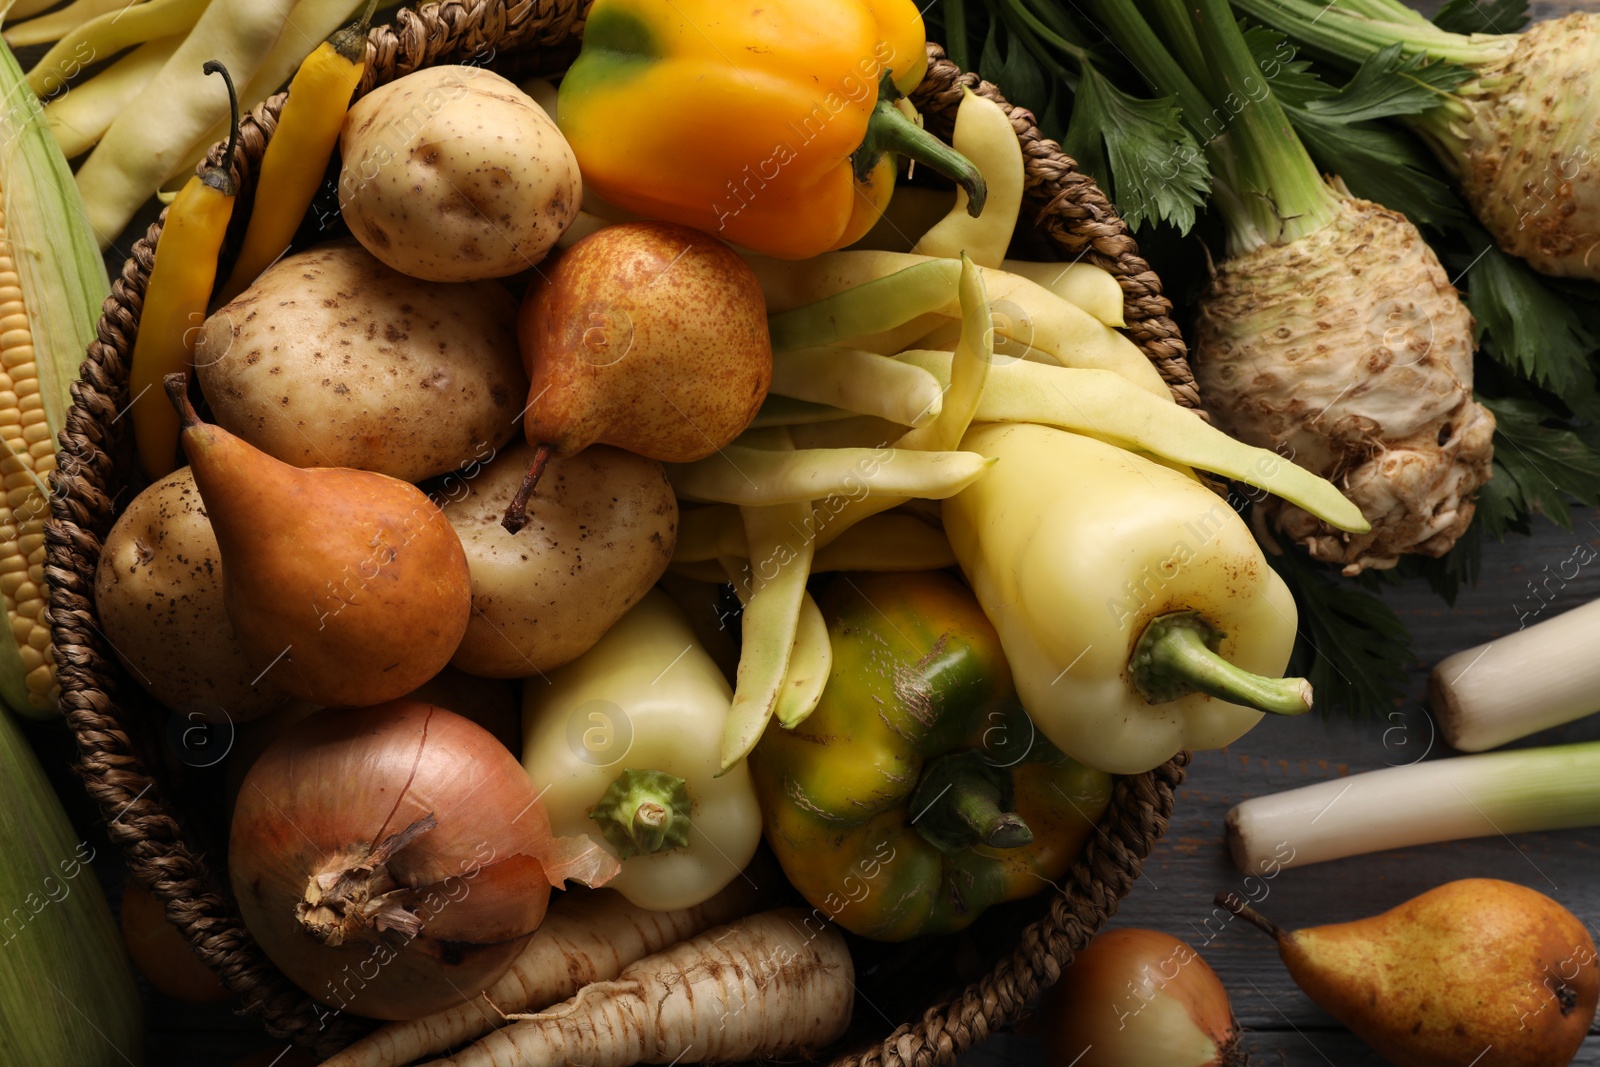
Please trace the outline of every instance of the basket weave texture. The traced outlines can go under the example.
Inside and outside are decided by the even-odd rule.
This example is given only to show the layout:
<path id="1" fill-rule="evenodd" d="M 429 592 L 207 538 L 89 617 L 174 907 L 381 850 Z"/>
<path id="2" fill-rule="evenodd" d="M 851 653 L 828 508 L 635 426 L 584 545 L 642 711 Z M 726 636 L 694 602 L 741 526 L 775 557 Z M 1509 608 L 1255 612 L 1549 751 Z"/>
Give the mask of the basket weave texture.
<path id="1" fill-rule="evenodd" d="M 96 341 L 89 347 L 63 431 L 47 536 L 46 577 L 63 712 L 78 744 L 77 769 L 135 879 L 162 900 L 167 917 L 267 1030 L 327 1056 L 360 1035 L 369 1024 L 322 1010 L 274 967 L 242 924 L 220 864 L 208 854 L 176 801 L 152 727 L 151 704 L 120 664 L 98 628 L 93 589 L 102 543 L 119 513 L 141 486 L 126 419 L 129 360 L 165 211 L 132 250 L 103 308 Z M 1028 902 L 1038 915 L 1009 947 L 1001 947 L 987 974 L 952 997 L 930 991 L 926 1009 L 868 1047 L 832 1051 L 836 1065 L 942 1066 L 995 1031 L 1011 1025 L 1115 911 L 1167 823 L 1188 756 L 1183 753 L 1155 771 L 1117 779 L 1109 809 L 1059 890 Z M 1180 405 L 1200 409 L 1183 342 L 1159 283 L 1105 195 L 1054 142 L 1042 137 L 1029 111 L 1008 105 L 996 87 L 956 68 L 936 45 L 929 45 L 930 67 L 912 99 L 933 131 L 948 138 L 964 85 L 1006 107 L 1023 147 L 1026 175 L 1022 225 L 1032 225 L 1064 260 L 1082 259 L 1111 271 L 1125 292 L 1127 333 L 1155 364 Z M 582 31 L 583 0 L 448 0 L 398 14 L 397 22 L 370 30 L 366 70 L 357 95 L 419 68 L 444 63 L 471 62 L 555 72 L 572 60 Z M 244 202 L 284 101 L 280 93 L 244 117 L 235 171 Z"/>

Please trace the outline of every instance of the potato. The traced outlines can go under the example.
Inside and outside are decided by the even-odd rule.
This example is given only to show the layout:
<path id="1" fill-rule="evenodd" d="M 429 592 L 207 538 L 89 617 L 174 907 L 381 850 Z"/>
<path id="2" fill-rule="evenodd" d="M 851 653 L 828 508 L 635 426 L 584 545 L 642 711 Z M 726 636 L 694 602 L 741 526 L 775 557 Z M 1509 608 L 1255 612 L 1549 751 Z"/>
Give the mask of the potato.
<path id="1" fill-rule="evenodd" d="M 95 602 L 104 636 L 135 679 L 166 706 L 184 715 L 195 713 L 209 721 L 242 721 L 265 715 L 288 703 L 290 697 L 269 682 L 252 683 L 260 673 L 245 657 L 224 607 L 220 551 L 190 469 L 186 465 L 141 491 L 117 520 L 102 549 L 96 576 Z"/>
<path id="2" fill-rule="evenodd" d="M 529 509 L 529 525 L 514 536 L 501 527 L 502 514 L 531 463 L 535 448 L 519 443 L 480 469 L 450 477 L 439 492 L 443 509 L 461 539 L 471 569 L 473 614 L 452 665 L 469 673 L 500 678 L 536 676 L 570 661 L 590 648 L 655 582 L 668 567 L 675 544 L 678 514 L 676 500 L 659 463 L 610 446 L 593 446 L 567 458 L 550 459 Z"/>
<path id="3" fill-rule="evenodd" d="M 197 376 L 218 423 L 274 457 L 297 466 L 352 467 L 416 482 L 483 459 L 516 434 L 528 387 L 515 336 L 516 300 L 497 282 L 443 285 L 422 282 L 385 267 L 352 240 L 323 245 L 278 261 L 248 289 L 205 321 L 195 358 Z"/>
<path id="4" fill-rule="evenodd" d="M 340 209 L 352 233 L 372 253 L 391 267 L 419 278 L 438 281 L 467 281 L 508 276 L 538 264 L 579 212 L 582 196 L 579 169 L 573 152 L 551 118 L 511 81 L 477 67 L 439 66 L 418 71 L 375 89 L 352 105 L 341 132 Z"/>

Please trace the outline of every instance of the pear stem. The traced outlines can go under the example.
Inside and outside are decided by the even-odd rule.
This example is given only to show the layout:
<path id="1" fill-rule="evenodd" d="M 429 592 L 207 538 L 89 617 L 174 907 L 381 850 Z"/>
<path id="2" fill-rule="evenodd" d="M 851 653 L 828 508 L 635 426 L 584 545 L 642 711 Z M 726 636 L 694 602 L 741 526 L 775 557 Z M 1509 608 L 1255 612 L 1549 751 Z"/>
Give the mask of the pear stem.
<path id="1" fill-rule="evenodd" d="M 1257 912 L 1235 893 L 1218 893 L 1213 901 L 1219 906 L 1246 920 L 1279 942 L 1285 940 L 1285 933 L 1281 928 Z"/>
<path id="2" fill-rule="evenodd" d="M 163 376 L 163 386 L 185 429 L 202 424 L 188 396 L 188 375 L 182 372 L 175 372 Z"/>
<path id="3" fill-rule="evenodd" d="M 553 453 L 552 445 L 540 443 L 523 481 L 503 515 L 502 526 L 511 534 L 516 535 L 527 523 L 526 508 Z"/>

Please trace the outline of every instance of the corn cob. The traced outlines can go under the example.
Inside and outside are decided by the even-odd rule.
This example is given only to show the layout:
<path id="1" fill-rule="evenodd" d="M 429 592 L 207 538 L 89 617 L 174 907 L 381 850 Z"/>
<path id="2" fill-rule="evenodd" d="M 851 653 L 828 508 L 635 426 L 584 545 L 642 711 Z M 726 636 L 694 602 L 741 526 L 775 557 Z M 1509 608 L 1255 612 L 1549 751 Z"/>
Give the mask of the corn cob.
<path id="1" fill-rule="evenodd" d="M 48 516 L 49 479 L 56 466 L 56 438 L 70 402 L 70 389 L 110 287 L 73 178 L 11 51 L 0 45 L 0 226 L 0 460 L 0 591 L 8 625 L 0 630 L 0 701 L 21 714 L 45 718 L 55 713 L 58 695 L 46 605 L 43 526 Z"/>
<path id="2" fill-rule="evenodd" d="M 121 938 L 90 863 L 96 850 L 76 836 L 44 773 L 14 719 L 0 709 L 0 1064 L 33 1067 L 122 1067 L 143 1062 L 143 1016 L 139 996 Z"/>

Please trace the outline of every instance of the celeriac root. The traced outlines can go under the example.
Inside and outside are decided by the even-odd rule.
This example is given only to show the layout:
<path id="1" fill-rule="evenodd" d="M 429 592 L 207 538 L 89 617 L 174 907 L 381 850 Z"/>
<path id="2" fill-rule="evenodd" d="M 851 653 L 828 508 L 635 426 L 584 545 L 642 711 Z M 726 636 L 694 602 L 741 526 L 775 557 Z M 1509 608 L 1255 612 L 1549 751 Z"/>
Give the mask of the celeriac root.
<path id="1" fill-rule="evenodd" d="M 1435 255 L 1405 217 L 1366 201 L 1346 197 L 1333 224 L 1288 245 L 1268 245 L 1218 266 L 1197 320 L 1195 373 L 1205 405 L 1219 428 L 1250 444 L 1271 450 L 1336 484 L 1372 524 L 1370 533 L 1340 533 L 1296 506 L 1269 499 L 1263 509 L 1284 534 L 1307 545 L 1313 558 L 1343 565 L 1346 574 L 1395 566 L 1401 554 L 1444 555 L 1466 529 L 1474 510 L 1473 495 L 1490 475 L 1494 418 L 1472 398 L 1472 319 Z"/>

